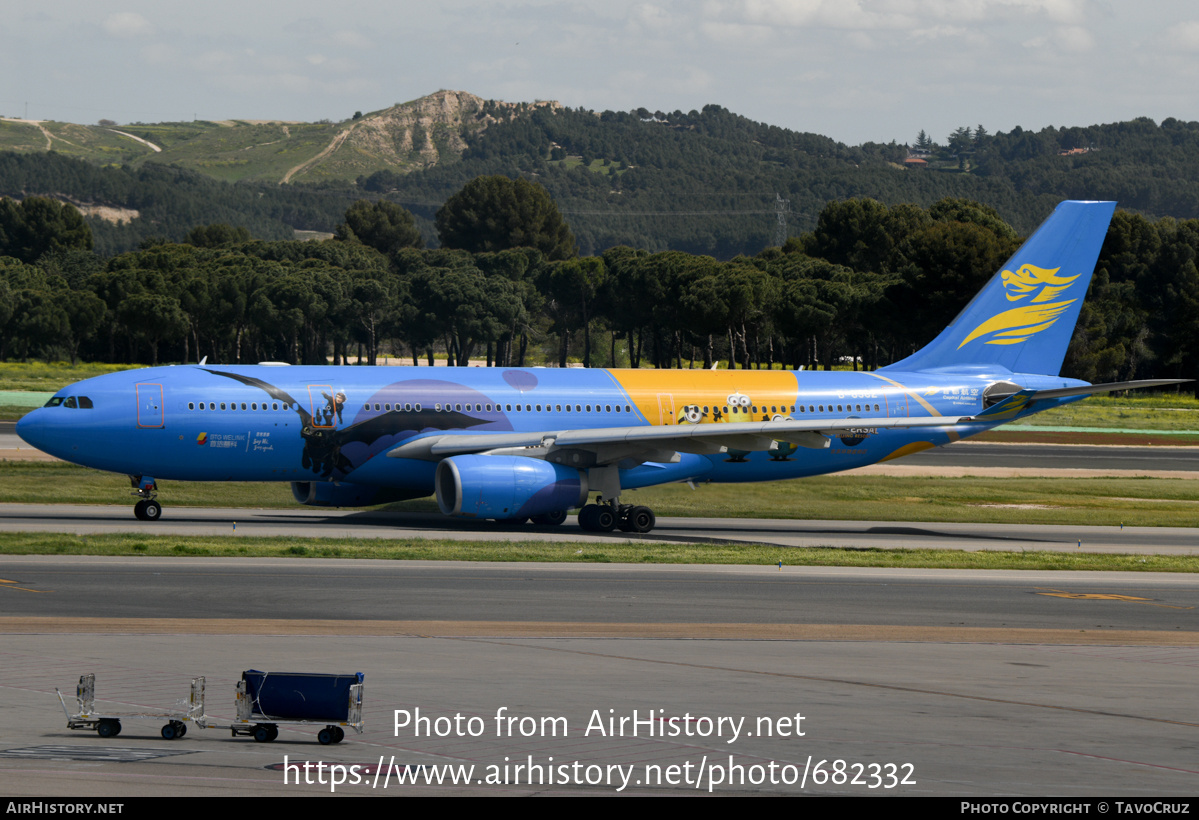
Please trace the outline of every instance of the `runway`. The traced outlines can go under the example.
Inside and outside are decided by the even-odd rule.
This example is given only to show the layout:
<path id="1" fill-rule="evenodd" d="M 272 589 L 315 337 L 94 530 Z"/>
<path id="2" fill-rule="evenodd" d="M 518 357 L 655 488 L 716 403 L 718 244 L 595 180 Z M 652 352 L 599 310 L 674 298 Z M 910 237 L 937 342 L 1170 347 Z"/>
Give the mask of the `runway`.
<path id="1" fill-rule="evenodd" d="M 661 517 L 652 533 L 642 536 L 615 532 L 607 534 L 587 533 L 575 526 L 573 516 L 559 528 L 454 519 L 435 513 L 325 510 L 301 508 L 282 510 L 164 507 L 163 517 L 154 523 L 137 521 L 128 506 L 0 504 L 0 532 L 62 532 L 82 535 L 119 532 L 164 535 L 199 535 L 438 539 L 602 543 L 617 540 L 652 543 L 656 541 L 773 544 L 783 547 L 918 548 L 1015 551 L 1030 550 L 1163 554 L 1194 554 L 1199 552 L 1199 528 L 1078 526 L 772 519 L 686 518 Z"/>
<path id="2" fill-rule="evenodd" d="M 383 796 L 391 794 L 799 794 L 1154 797 L 1193 794 L 1199 774 L 1188 753 L 1198 731 L 1192 682 L 1199 662 L 1199 582 L 1189 575 L 854 570 L 778 567 L 679 567 L 576 565 L 471 565 L 425 562 L 0 557 L 0 659 L 0 789 L 10 796 L 273 796 L 330 794 L 332 783 L 285 781 L 282 762 L 417 767 L 407 771 L 451 776 L 445 766 L 475 767 L 463 785 L 344 780 L 335 793 Z M 67 731 L 53 688 L 71 692 L 79 673 L 94 672 L 101 710 L 170 710 L 185 694 L 191 676 L 206 675 L 210 717 L 231 717 L 234 681 L 246 669 L 365 673 L 365 731 L 332 748 L 315 744 L 316 727 L 283 727 L 278 741 L 263 745 L 216 730 L 193 729 L 183 740 L 163 741 L 155 721 L 128 721 L 117 739 Z M 431 729 L 418 736 L 411 721 L 419 710 Z"/>

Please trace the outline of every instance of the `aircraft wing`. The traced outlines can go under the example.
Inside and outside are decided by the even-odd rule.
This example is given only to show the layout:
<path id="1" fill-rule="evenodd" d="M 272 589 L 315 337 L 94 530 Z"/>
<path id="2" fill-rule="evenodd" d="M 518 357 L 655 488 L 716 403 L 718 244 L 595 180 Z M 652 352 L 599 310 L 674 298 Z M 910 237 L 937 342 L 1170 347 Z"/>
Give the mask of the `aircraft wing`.
<path id="1" fill-rule="evenodd" d="M 812 449 L 823 449 L 830 446 L 830 437 L 859 430 L 954 426 L 976 420 L 969 416 L 907 418 L 867 418 L 720 423 L 622 427 L 484 434 L 456 434 L 430 435 L 402 445 L 388 452 L 388 457 L 436 460 L 456 455 L 502 451 L 512 456 L 535 447 L 539 452 L 526 452 L 529 456 L 550 457 L 554 452 L 570 451 L 592 455 L 593 464 L 608 464 L 631 458 L 646 461 L 672 461 L 675 453 L 714 454 L 729 450 L 760 451 L 775 450 L 781 441 Z"/>

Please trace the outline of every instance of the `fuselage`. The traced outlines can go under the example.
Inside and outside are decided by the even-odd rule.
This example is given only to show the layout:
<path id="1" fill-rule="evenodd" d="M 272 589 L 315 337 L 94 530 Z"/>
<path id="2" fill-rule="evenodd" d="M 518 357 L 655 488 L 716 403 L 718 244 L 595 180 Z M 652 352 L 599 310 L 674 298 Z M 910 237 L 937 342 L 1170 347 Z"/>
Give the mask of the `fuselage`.
<path id="1" fill-rule="evenodd" d="M 768 452 L 727 451 L 716 455 L 684 454 L 676 463 L 639 465 L 620 472 L 625 488 L 692 479 L 725 482 L 774 480 L 835 472 L 891 459 L 973 435 L 995 425 L 893 429 L 872 428 L 869 419 L 971 415 L 983 410 L 987 387 L 1004 381 L 1039 389 L 1085 384 L 1060 377 L 1017 375 L 996 369 L 942 373 L 721 370 L 656 370 L 182 365 L 126 371 L 90 379 L 60 390 L 49 404 L 22 418 L 17 431 L 29 443 L 59 458 L 102 470 L 176 480 L 334 482 L 398 489 L 408 496 L 432 493 L 436 463 L 418 459 L 385 457 L 389 450 L 423 436 L 460 432 L 556 431 L 656 425 L 714 424 L 783 419 L 810 420 L 864 419 L 863 426 L 833 439 L 827 449 L 797 449 L 790 444 Z"/>

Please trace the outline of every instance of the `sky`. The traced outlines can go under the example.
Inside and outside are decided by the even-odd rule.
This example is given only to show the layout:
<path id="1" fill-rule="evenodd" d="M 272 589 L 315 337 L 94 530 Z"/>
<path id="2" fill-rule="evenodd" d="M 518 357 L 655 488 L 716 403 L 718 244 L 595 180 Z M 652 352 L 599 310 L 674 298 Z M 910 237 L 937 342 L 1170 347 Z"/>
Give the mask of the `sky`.
<path id="1" fill-rule="evenodd" d="M 264 2 L 257 0 L 111 2 L 107 0 L 0 0 L 0 116 L 93 123 L 104 117 L 122 123 L 209 119 L 340 120 L 449 88 L 509 102 L 544 100 L 595 110 L 689 111 L 713 103 L 755 120 L 846 142 L 913 142 L 921 130 L 940 143 L 957 127 L 982 125 L 990 132 L 1114 122 L 1141 116 L 1199 121 L 1199 5 L 1181 0 L 696 0 L 546 2 L 542 0 L 368 0 Z"/>

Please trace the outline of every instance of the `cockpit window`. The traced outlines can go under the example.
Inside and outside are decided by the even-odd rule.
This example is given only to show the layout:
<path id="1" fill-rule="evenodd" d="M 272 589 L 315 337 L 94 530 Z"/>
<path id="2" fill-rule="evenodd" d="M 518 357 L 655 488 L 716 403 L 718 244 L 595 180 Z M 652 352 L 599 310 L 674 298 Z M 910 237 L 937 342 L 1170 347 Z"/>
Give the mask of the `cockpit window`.
<path id="1" fill-rule="evenodd" d="M 65 398 L 58 396 L 54 396 L 43 406 L 48 407 L 55 407 L 60 406 L 63 402 Z"/>
<path id="2" fill-rule="evenodd" d="M 83 409 L 93 409 L 94 406 L 92 401 L 89 397 L 83 396 L 78 397 L 79 407 Z"/>
<path id="3" fill-rule="evenodd" d="M 67 398 L 64 403 L 65 408 L 77 408 L 77 404 L 76 397 L 72 396 Z"/>

